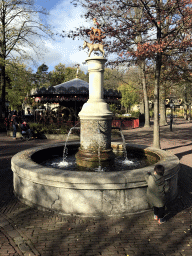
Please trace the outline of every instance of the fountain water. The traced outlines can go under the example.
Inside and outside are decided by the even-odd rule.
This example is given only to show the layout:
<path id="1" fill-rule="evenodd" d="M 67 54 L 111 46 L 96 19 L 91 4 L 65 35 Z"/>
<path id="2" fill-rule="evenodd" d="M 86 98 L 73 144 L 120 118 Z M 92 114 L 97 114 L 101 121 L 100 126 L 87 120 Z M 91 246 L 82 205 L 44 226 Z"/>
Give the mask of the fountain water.
<path id="1" fill-rule="evenodd" d="M 98 146 L 98 168 L 97 168 L 94 170 L 100 172 L 104 170 L 102 169 L 101 164 L 101 153 L 100 146 Z"/>
<path id="2" fill-rule="evenodd" d="M 78 122 L 74 127 L 70 128 L 69 132 L 68 132 L 64 147 L 63 154 L 63 162 L 65 162 L 67 155 L 67 143 L 70 135 L 74 129 L 80 129 L 80 127 L 75 127 L 80 123 Z"/>
<path id="3" fill-rule="evenodd" d="M 80 127 L 75 127 L 80 123 L 78 122 L 74 127 L 70 128 L 69 132 L 68 132 L 64 147 L 63 152 L 63 157 L 62 161 L 56 162 L 57 163 L 52 163 L 51 165 L 56 167 L 56 166 L 60 168 L 66 167 L 70 165 L 71 167 L 72 163 L 71 163 L 67 161 L 66 162 L 68 152 L 67 145 L 70 135 L 74 129 L 80 129 Z"/>
<path id="4" fill-rule="evenodd" d="M 117 158 L 116 156 L 115 160 L 115 163 L 114 163 L 107 167 L 102 168 L 101 161 L 101 146 L 100 148 L 99 136 L 97 142 L 98 144 L 98 160 L 94 163 L 98 165 L 94 167 L 96 168 L 91 168 L 87 169 L 83 168 L 79 169 L 84 171 L 86 170 L 98 172 L 105 171 L 113 171 L 120 168 L 122 170 L 126 170 L 126 167 L 131 165 L 138 166 L 144 166 L 146 165 L 145 161 L 136 159 L 135 158 L 135 162 L 131 160 L 128 160 L 126 147 L 125 140 L 123 133 L 121 128 L 115 127 L 111 127 L 111 129 L 118 129 L 120 132 L 122 138 L 123 146 L 124 159 L 121 157 Z M 67 156 L 68 154 L 68 150 L 67 145 L 70 135 L 74 129 L 80 129 L 80 127 L 76 127 L 79 123 L 76 124 L 76 125 L 69 130 L 64 146 L 62 161 L 60 161 L 62 157 L 57 157 L 52 160 L 48 160 L 44 162 L 40 163 L 46 166 L 51 166 L 60 168 L 64 168 L 69 167 L 74 169 L 75 167 L 77 170 L 76 162 L 75 164 L 75 160 L 71 155 L 69 159 Z M 98 127 L 97 129 L 98 135 L 102 134 L 101 133 L 99 121 L 97 123 Z M 128 168 L 131 169 L 133 168 Z"/>
<path id="5" fill-rule="evenodd" d="M 134 162 L 128 159 L 127 154 L 126 144 L 124 135 L 122 129 L 120 129 L 120 132 L 123 143 L 124 153 L 124 157 L 123 164 L 126 165 L 133 165 L 134 163 Z"/>

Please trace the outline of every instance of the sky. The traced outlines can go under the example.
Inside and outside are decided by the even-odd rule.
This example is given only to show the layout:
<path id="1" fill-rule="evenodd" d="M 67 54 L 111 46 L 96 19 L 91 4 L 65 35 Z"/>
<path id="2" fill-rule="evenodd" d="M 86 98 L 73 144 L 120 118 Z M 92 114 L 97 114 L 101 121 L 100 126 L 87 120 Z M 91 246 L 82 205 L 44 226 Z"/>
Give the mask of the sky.
<path id="1" fill-rule="evenodd" d="M 86 72 L 87 70 L 87 65 L 83 63 L 87 57 L 87 50 L 79 50 L 79 46 L 83 46 L 83 40 L 74 40 L 67 38 L 63 38 L 60 36 L 56 36 L 54 41 L 47 39 L 43 40 L 42 50 L 41 58 L 36 59 L 38 66 L 44 63 L 49 67 L 48 72 L 54 69 L 54 66 L 60 63 L 64 64 L 67 66 L 73 67 L 77 64 L 80 64 L 80 69 Z M 83 12 L 82 7 L 74 7 L 70 2 L 70 0 L 35 0 L 35 5 L 39 7 L 45 7 L 49 12 L 49 16 L 47 16 L 46 20 L 52 27 L 52 31 L 55 33 L 61 34 L 63 30 L 69 30 L 73 29 L 81 24 L 89 27 L 93 24 L 89 24 L 82 18 L 80 16 Z M 38 67 L 33 67 L 34 72 L 35 70 Z"/>

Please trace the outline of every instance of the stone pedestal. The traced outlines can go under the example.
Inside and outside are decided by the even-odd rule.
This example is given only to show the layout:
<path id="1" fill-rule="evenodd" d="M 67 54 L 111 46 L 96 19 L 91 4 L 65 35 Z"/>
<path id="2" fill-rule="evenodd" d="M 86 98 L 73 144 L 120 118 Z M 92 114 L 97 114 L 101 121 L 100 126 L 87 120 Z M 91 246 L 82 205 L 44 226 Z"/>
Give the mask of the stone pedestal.
<path id="1" fill-rule="evenodd" d="M 80 145 L 79 151 L 76 155 L 76 161 L 78 165 L 86 166 L 91 167 L 88 161 L 92 162 L 98 162 L 98 150 L 101 157 L 101 162 L 109 161 L 113 159 L 113 155 L 111 147 L 111 127 L 112 113 L 109 109 L 109 107 L 103 98 L 103 90 L 104 70 L 104 66 L 107 59 L 100 57 L 95 56 L 85 59 L 88 64 L 89 80 L 89 100 L 84 104 L 82 109 L 79 114 L 81 126 Z"/>

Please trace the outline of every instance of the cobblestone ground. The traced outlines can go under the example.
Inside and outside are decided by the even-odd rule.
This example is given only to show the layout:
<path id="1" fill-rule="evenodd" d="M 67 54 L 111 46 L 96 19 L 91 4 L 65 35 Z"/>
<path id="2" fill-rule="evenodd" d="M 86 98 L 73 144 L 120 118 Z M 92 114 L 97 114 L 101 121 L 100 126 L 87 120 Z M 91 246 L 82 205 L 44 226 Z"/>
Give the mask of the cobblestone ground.
<path id="1" fill-rule="evenodd" d="M 169 132 L 169 126 L 161 127 L 161 149 L 170 150 L 180 158 L 181 168 L 179 175 L 179 194 L 176 200 L 167 208 L 167 222 L 161 226 L 154 220 L 152 211 L 121 217 L 113 217 L 87 218 L 71 216 L 63 216 L 47 212 L 43 212 L 27 206 L 21 203 L 14 197 L 12 187 L 12 175 L 10 163 L 11 157 L 16 153 L 27 148 L 47 143 L 54 141 L 42 140 L 26 141 L 14 140 L 8 137 L 3 133 L 0 134 L 0 239 L 0 255 L 4 256 L 19 255 L 31 256 L 35 255 L 50 256 L 66 255 L 75 256 L 86 255 L 93 256 L 102 255 L 110 256 L 115 255 L 130 256 L 135 255 L 139 256 L 144 255 L 184 255 L 188 256 L 192 255 L 192 225 L 191 221 L 192 199 L 192 124 L 178 119 L 173 126 L 173 132 Z M 152 145 L 152 128 L 139 128 L 132 130 L 124 131 L 126 141 L 132 143 L 148 145 Z"/>

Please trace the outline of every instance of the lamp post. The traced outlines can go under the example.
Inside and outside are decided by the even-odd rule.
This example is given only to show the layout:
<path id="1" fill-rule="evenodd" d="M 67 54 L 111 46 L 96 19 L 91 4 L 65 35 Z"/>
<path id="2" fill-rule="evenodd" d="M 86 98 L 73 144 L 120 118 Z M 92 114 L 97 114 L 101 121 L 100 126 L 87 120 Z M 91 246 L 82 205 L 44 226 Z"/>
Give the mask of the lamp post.
<path id="1" fill-rule="evenodd" d="M 172 99 L 170 101 L 171 114 L 170 117 L 170 131 L 172 131 L 173 117 L 173 113 L 174 103 Z"/>
<path id="2" fill-rule="evenodd" d="M 76 125 L 76 97 L 78 96 L 74 96 L 75 98 L 75 124 L 73 125 Z"/>

